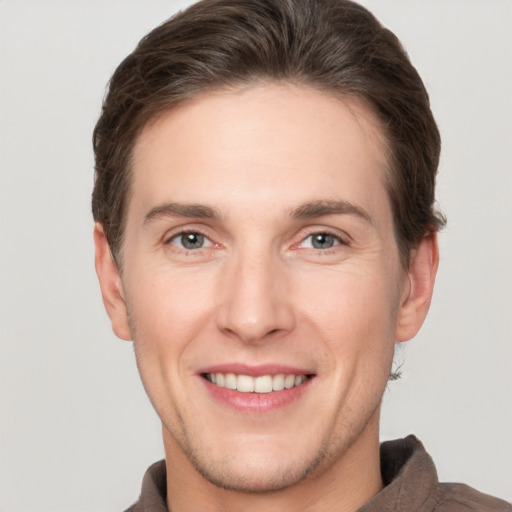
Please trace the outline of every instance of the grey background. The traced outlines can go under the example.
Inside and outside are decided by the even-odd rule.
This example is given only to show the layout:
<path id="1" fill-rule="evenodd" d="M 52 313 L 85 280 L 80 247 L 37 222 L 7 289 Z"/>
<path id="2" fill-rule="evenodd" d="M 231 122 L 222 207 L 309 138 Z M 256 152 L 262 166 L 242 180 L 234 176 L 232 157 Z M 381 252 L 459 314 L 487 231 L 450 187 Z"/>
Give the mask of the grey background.
<path id="1" fill-rule="evenodd" d="M 79 512 L 121 510 L 136 499 L 142 475 L 149 463 L 163 457 L 159 422 L 144 394 L 136 372 L 131 344 L 115 340 L 103 309 L 93 267 L 92 220 L 89 209 L 93 162 L 90 141 L 106 82 L 117 64 L 146 32 L 188 2 L 153 0 L 4 0 L 0 2 L 0 156 L 1 299 L 0 393 L 0 511 L 5 512 Z M 444 140 L 438 198 L 450 221 L 441 238 L 441 264 L 431 313 L 420 335 L 397 353 L 405 363 L 403 380 L 390 385 L 385 397 L 382 430 L 384 440 L 416 432 L 435 459 L 441 480 L 464 482 L 512 501 L 512 381 L 511 377 L 512 257 L 512 3 L 508 0 L 368 0 L 363 2 L 401 38 L 427 85 Z"/>

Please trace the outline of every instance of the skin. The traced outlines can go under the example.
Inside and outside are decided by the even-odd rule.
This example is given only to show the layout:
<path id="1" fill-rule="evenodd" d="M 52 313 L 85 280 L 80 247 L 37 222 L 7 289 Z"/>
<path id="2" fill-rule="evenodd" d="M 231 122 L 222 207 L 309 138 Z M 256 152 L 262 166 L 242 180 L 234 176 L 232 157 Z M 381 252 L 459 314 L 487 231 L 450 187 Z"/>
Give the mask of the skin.
<path id="1" fill-rule="evenodd" d="M 134 149 L 132 191 L 127 214 L 122 276 L 112 259 L 101 225 L 95 227 L 96 265 L 104 302 L 115 332 L 121 339 L 134 339 L 137 361 L 144 386 L 162 421 L 168 473 L 168 507 L 175 512 L 190 510 L 217 511 L 239 510 L 292 511 L 356 510 L 382 488 L 379 465 L 379 412 L 393 357 L 395 343 L 415 336 L 428 311 L 438 260 L 435 235 L 429 236 L 413 251 L 408 270 L 401 265 L 393 229 L 392 213 L 385 184 L 386 142 L 370 110 L 357 100 L 343 100 L 303 87 L 280 84 L 260 84 L 238 92 L 226 91 L 199 96 L 160 117 L 142 131 Z M 217 364 L 282 365 L 300 368 L 313 375 L 298 398 L 282 406 L 261 412 L 236 409 L 212 397 L 200 372 Z M 192 249 L 183 247 L 183 231 L 204 235 L 204 245 Z M 313 246 L 313 234 L 329 234 L 328 244 Z"/>

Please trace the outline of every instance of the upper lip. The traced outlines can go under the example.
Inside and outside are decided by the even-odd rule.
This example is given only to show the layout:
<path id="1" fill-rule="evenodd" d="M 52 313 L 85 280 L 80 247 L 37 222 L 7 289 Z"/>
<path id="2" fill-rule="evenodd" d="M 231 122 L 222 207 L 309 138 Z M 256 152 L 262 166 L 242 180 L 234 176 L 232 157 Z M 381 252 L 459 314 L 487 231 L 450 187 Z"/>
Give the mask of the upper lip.
<path id="1" fill-rule="evenodd" d="M 266 375 L 276 375 L 280 374 L 291 375 L 311 375 L 315 373 L 309 369 L 292 366 L 276 364 L 249 365 L 241 363 L 225 363 L 223 364 L 218 364 L 202 368 L 198 372 L 198 374 L 217 373 L 232 373 L 238 375 L 246 375 L 254 377 Z"/>

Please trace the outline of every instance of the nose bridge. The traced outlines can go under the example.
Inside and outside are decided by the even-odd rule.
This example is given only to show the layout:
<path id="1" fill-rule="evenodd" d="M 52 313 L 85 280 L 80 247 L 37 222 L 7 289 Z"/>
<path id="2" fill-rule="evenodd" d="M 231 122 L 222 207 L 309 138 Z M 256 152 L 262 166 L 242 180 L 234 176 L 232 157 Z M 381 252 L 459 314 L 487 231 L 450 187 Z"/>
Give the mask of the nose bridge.
<path id="1" fill-rule="evenodd" d="M 272 333 L 291 331 L 294 322 L 293 313 L 286 291 L 288 278 L 284 262 L 269 249 L 256 248 L 255 246 L 242 248 L 234 255 L 232 260 L 225 270 L 223 277 L 223 291 L 218 320 L 220 329 L 247 342 L 256 342 L 265 338 Z"/>

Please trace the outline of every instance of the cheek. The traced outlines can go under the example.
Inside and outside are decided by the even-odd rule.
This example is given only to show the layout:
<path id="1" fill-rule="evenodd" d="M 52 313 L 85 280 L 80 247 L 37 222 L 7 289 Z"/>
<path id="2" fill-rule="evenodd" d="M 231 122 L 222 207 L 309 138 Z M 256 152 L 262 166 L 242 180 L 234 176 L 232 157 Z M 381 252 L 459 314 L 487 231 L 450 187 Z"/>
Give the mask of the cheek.
<path id="1" fill-rule="evenodd" d="M 143 275 L 131 274 L 130 282 L 126 284 L 126 295 L 138 369 L 145 389 L 156 411 L 166 419 L 167 424 L 179 425 L 179 419 L 168 404 L 179 400 L 180 395 L 184 395 L 186 386 L 195 373 L 192 364 L 193 354 L 199 350 L 197 346 L 201 338 L 200 333 L 207 329 L 213 313 L 207 309 L 211 306 L 211 295 L 206 292 L 204 281 L 193 277 L 155 270 L 150 276 L 148 271 Z"/>
<path id="2" fill-rule="evenodd" d="M 306 279 L 297 294 L 308 299 L 301 304 L 302 313 L 318 332 L 322 333 L 327 346 L 326 356 L 332 361 L 345 365 L 354 367 L 360 364 L 383 367 L 382 359 L 391 359 L 394 349 L 398 295 L 394 281 L 384 272 L 362 272 L 351 269 L 338 272 L 333 271 L 323 276 L 317 276 L 308 283 Z M 307 288 L 309 293 L 304 293 Z"/>
<path id="3" fill-rule="evenodd" d="M 187 350 L 193 346 L 199 334 L 212 319 L 212 290 L 203 277 L 191 272 L 178 273 L 156 268 L 146 272 L 142 275 L 133 273 L 126 287 L 127 301 L 137 355 L 147 365 L 157 365 L 162 372 L 167 371 L 160 362 L 166 361 L 166 365 L 173 365 L 173 373 L 179 368 L 184 369 L 177 364 L 182 361 Z"/>

